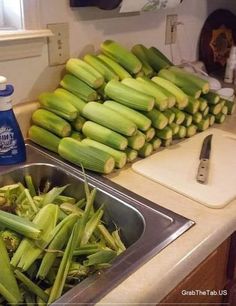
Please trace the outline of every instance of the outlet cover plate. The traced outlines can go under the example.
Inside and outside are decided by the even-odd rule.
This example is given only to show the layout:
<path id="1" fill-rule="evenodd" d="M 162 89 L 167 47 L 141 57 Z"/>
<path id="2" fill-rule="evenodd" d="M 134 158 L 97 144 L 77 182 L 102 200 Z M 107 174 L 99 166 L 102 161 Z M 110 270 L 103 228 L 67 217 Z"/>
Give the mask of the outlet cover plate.
<path id="1" fill-rule="evenodd" d="M 69 39 L 69 27 L 68 23 L 56 23 L 54 24 L 49 24 L 48 23 L 47 28 L 51 30 L 53 34 L 53 36 L 49 37 L 48 40 L 48 45 L 49 65 L 52 66 L 61 65 L 66 63 L 70 56 Z"/>
<path id="2" fill-rule="evenodd" d="M 177 33 L 177 29 L 178 15 L 176 14 L 172 14 L 174 15 L 167 15 L 166 18 L 166 27 L 165 44 L 167 45 L 174 44 L 176 43 Z"/>

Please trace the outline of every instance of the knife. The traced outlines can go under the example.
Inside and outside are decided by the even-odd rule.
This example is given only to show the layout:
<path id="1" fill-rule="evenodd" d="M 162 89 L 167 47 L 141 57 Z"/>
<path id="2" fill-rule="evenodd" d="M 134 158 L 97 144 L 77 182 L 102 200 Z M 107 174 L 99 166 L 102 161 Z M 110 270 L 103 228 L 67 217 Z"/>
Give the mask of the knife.
<path id="1" fill-rule="evenodd" d="M 199 165 L 196 179 L 198 180 L 196 181 L 203 184 L 207 182 L 209 170 L 209 162 L 211 150 L 212 133 L 204 138 L 201 150 L 200 155 L 199 157 L 200 161 Z"/>

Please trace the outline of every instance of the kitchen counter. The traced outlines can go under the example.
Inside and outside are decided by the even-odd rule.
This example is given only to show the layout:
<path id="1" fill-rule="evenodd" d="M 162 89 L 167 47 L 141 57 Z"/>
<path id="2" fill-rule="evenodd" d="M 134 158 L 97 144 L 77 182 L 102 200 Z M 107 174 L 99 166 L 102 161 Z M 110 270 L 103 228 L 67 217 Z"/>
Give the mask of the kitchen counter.
<path id="1" fill-rule="evenodd" d="M 173 289 L 197 266 L 228 237 L 236 230 L 236 199 L 222 209 L 211 209 L 200 204 L 157 183 L 150 180 L 134 172 L 131 168 L 128 168 L 108 176 L 112 181 L 160 205 L 186 217 L 196 222 L 195 226 L 190 229 L 178 238 L 135 272 L 101 300 L 99 305 L 127 305 L 132 303 L 134 305 L 154 305 L 161 300 Z M 224 124 L 216 126 L 224 130 L 230 131 L 236 134 L 236 113 L 232 116 L 229 116 Z"/>
<path id="2" fill-rule="evenodd" d="M 97 304 L 100 305 L 126 305 L 130 304 L 137 305 L 154 305 L 163 298 L 214 250 L 228 237 L 236 230 L 236 199 L 222 209 L 211 209 L 204 206 L 159 184 L 148 179 L 136 173 L 129 167 L 121 170 L 107 176 L 110 180 L 162 206 L 188 218 L 196 222 L 195 226 L 190 229 L 155 256 L 109 293 Z M 18 107 L 14 109 L 25 137 L 29 124 L 29 115 L 37 106 L 36 102 Z M 236 115 L 229 116 L 224 124 L 216 126 L 224 130 L 230 131 L 236 134 Z"/>

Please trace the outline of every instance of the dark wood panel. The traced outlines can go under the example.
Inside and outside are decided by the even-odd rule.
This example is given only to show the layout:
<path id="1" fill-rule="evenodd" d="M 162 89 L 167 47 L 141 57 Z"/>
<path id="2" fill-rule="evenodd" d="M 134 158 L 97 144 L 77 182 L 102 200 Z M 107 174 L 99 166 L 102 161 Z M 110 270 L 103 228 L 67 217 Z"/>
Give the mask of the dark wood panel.
<path id="1" fill-rule="evenodd" d="M 231 241 L 230 245 L 229 256 L 227 271 L 227 276 L 228 280 L 225 288 L 227 289 L 228 295 L 224 297 L 223 302 L 225 303 L 229 303 L 226 305 L 231 306 L 235 306 L 236 304 L 236 231 L 231 237 Z"/>
<path id="2" fill-rule="evenodd" d="M 165 298 L 161 302 L 160 304 L 165 303 L 166 306 L 170 303 L 175 303 L 175 306 L 181 305 L 181 303 L 188 305 L 188 303 L 195 303 L 194 306 L 201 306 L 204 302 L 204 306 L 211 305 L 214 303 L 221 303 L 223 297 L 226 292 L 224 289 L 227 281 L 227 276 L 226 276 L 230 239 L 228 239 L 223 243 L 212 253 L 194 270 Z"/>

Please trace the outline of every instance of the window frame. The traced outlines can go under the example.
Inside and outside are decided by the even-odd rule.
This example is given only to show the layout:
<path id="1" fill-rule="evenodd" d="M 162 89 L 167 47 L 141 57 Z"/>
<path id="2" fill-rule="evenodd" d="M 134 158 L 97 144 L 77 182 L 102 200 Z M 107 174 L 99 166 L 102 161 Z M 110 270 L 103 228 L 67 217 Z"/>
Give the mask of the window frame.
<path id="1" fill-rule="evenodd" d="M 23 20 L 21 29 L 10 29 L 6 27 L 0 30 L 0 61 L 10 60 L 29 57 L 36 56 L 40 56 L 42 53 L 43 45 L 46 43 L 45 38 L 52 36 L 52 32 L 48 29 L 43 29 L 41 25 L 40 6 L 40 0 L 18 0 L 21 6 L 21 10 L 22 20 Z"/>

